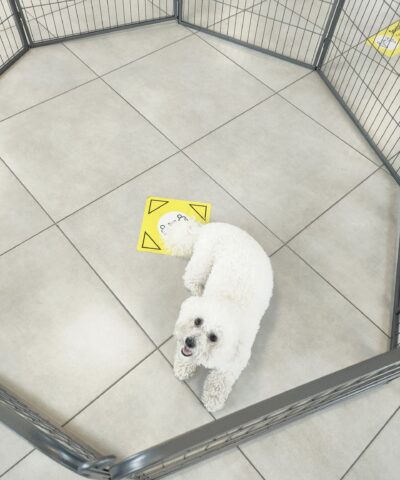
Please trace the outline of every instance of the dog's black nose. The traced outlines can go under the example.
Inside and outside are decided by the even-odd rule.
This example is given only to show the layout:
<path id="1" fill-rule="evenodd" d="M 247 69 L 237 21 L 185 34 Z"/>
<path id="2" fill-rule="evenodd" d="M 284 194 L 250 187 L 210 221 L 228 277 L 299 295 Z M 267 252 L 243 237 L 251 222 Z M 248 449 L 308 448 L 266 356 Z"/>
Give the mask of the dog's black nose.
<path id="1" fill-rule="evenodd" d="M 186 346 L 190 348 L 194 348 L 195 346 L 195 338 L 193 337 L 187 337 L 185 340 L 185 342 Z"/>

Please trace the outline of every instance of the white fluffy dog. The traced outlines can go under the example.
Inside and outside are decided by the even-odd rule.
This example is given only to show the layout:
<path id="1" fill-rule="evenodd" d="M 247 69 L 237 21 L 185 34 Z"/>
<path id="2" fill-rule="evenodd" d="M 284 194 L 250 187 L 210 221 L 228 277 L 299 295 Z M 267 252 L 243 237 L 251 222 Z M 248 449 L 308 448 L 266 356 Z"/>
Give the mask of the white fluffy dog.
<path id="1" fill-rule="evenodd" d="M 249 361 L 253 344 L 262 318 L 269 305 L 273 287 L 273 275 L 269 259 L 263 249 L 249 234 L 237 227 L 222 223 L 212 223 L 203 225 L 184 217 L 173 223 L 166 232 L 165 243 L 171 253 L 177 256 L 190 257 L 183 278 L 185 286 L 193 295 L 182 303 L 174 334 L 178 340 L 174 364 L 174 372 L 178 379 L 187 380 L 195 371 L 197 366 L 201 365 L 211 370 L 206 379 L 203 389 L 202 400 L 208 411 L 216 411 L 223 407 L 233 385 Z"/>

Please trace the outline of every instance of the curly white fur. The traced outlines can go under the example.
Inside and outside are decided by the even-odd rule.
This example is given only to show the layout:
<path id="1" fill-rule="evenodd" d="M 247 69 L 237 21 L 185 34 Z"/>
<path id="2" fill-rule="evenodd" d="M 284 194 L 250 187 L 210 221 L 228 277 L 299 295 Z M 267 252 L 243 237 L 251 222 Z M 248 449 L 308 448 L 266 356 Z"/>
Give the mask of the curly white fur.
<path id="1" fill-rule="evenodd" d="M 192 295 L 182 303 L 174 334 L 177 340 L 174 368 L 175 375 L 181 380 L 185 380 L 194 374 L 197 366 L 202 365 L 211 370 L 204 384 L 202 400 L 208 411 L 216 411 L 223 407 L 234 384 L 247 364 L 251 355 L 251 350 L 262 318 L 269 305 L 273 287 L 273 275 L 269 259 L 263 249 L 249 234 L 237 227 L 221 223 L 201 225 L 193 220 L 183 220 L 171 226 L 165 238 L 168 249 L 177 256 L 191 257 L 186 267 L 183 278 L 184 284 Z"/>

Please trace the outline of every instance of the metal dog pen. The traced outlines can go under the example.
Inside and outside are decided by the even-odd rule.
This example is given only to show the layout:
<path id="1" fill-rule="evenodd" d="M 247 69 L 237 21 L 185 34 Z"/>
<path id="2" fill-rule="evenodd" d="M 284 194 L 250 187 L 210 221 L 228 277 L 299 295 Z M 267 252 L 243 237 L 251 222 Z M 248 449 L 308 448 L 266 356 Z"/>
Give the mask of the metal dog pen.
<path id="1" fill-rule="evenodd" d="M 400 98 L 400 55 L 390 56 L 390 50 L 397 45 L 390 41 L 390 34 L 400 30 L 400 1 L 369 0 L 156 0 L 0 0 L 0 73 L 6 70 L 30 48 L 70 39 L 169 20 L 176 20 L 182 24 L 315 70 L 345 110 L 396 181 L 400 184 L 400 135 L 399 120 Z M 40 416 L 4 388 L 0 388 L 0 420 L 49 457 L 77 473 L 90 478 L 120 479 L 124 478 L 155 479 L 265 432 L 380 384 L 386 383 L 400 376 L 400 263 L 398 259 L 396 278 L 390 351 L 310 382 L 248 407 L 117 462 L 112 455 L 103 455 L 69 435 Z M 377 39 L 379 48 L 372 47 L 372 39 Z"/>

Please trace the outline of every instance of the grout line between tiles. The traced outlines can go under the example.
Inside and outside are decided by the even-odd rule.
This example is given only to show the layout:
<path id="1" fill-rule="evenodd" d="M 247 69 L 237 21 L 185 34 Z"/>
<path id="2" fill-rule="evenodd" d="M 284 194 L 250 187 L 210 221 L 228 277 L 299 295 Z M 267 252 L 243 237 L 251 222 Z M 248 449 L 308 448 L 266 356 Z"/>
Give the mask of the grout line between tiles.
<path id="1" fill-rule="evenodd" d="M 205 170 L 198 164 L 185 152 L 181 152 L 184 156 L 206 175 L 219 187 L 237 203 L 241 207 L 250 215 L 261 225 L 267 230 L 276 238 L 282 243 L 285 242 L 276 234 L 264 223 L 256 216 L 246 207 L 235 197 L 224 187 Z"/>
<path id="2" fill-rule="evenodd" d="M 12 251 L 18 247 L 22 245 L 32 239 L 54 226 L 54 224 L 50 224 L 50 225 L 42 229 L 36 233 L 32 235 L 18 243 L 14 245 L 10 248 L 0 253 L 0 257 Z"/>
<path id="3" fill-rule="evenodd" d="M 356 458 L 343 475 L 339 480 L 344 480 L 347 475 L 358 462 L 360 459 L 373 443 L 375 440 L 390 422 L 399 411 L 400 410 L 400 406 L 396 408 L 396 409 L 390 416 L 367 444 L 361 452 Z"/>
<path id="4" fill-rule="evenodd" d="M 262 475 L 260 471 L 254 464 L 246 454 L 245 454 L 240 445 L 239 445 L 236 447 L 239 451 L 244 457 L 247 461 L 253 468 L 260 477 L 261 479 L 266 480 L 264 476 Z"/>
<path id="5" fill-rule="evenodd" d="M 312 221 L 307 224 L 291 237 L 286 241 L 285 245 L 289 243 L 297 237 L 326 213 L 332 209 L 345 198 L 365 182 L 378 172 L 382 170 L 383 166 L 378 166 L 374 164 L 376 168 L 367 176 L 349 190 L 316 217 Z"/>
<path id="6" fill-rule="evenodd" d="M 139 57 L 120 66 L 110 70 L 102 74 L 99 74 L 93 70 L 91 70 L 95 73 L 100 77 L 102 77 L 115 72 L 125 67 L 145 58 L 166 48 L 176 44 L 189 38 L 195 35 L 196 34 L 187 29 L 189 33 L 181 38 L 178 39 L 146 54 Z M 64 43 L 63 41 L 63 45 L 68 48 L 65 41 Z M 182 27 L 186 29 L 186 28 L 187 27 L 183 26 Z M 78 58 L 82 61 L 79 57 Z"/>
<path id="7" fill-rule="evenodd" d="M 301 109 L 296 105 L 283 96 L 278 93 L 278 96 L 302 113 L 310 119 L 315 123 L 331 134 L 339 140 L 355 151 L 370 162 L 375 166 L 379 167 L 384 164 L 378 159 L 379 163 L 375 162 L 364 153 L 360 151 L 352 145 L 332 131 L 325 126 L 317 120 Z M 367 141 L 363 140 L 367 146 Z"/>
<path id="8" fill-rule="evenodd" d="M 175 152 L 160 161 L 130 178 L 126 180 L 122 183 L 116 186 L 92 200 L 86 204 L 80 207 L 67 215 L 63 217 L 54 223 L 59 224 L 65 220 L 89 206 L 101 199 L 107 196 L 131 182 L 142 175 L 143 175 L 162 164 L 167 161 L 174 156 L 180 152 Z"/>
<path id="9" fill-rule="evenodd" d="M 265 102 L 271 99 L 272 97 L 279 96 L 279 92 L 292 85 L 303 78 L 312 73 L 313 72 L 307 72 L 306 74 L 287 85 L 281 89 L 275 91 L 266 84 L 263 84 L 273 92 L 260 101 L 243 111 L 233 117 L 225 122 L 219 125 L 202 136 L 196 139 L 183 147 L 181 150 L 185 150 L 194 144 L 202 140 L 211 134 L 225 126 Z M 223 56 L 226 56 L 220 52 Z"/>
<path id="10" fill-rule="evenodd" d="M 73 87 L 72 88 L 55 95 L 42 101 L 15 113 L 7 117 L 0 120 L 0 124 L 12 118 L 32 109 L 48 102 L 49 102 L 54 99 L 64 95 L 70 92 L 88 84 L 97 80 L 97 77 L 96 77 Z"/>
<path id="11" fill-rule="evenodd" d="M 13 469 L 24 460 L 34 452 L 36 451 L 36 448 L 34 448 L 32 449 L 24 455 L 17 461 L 0 474 L 0 478 L 1 478 L 11 471 Z"/>
<path id="12" fill-rule="evenodd" d="M 71 417 L 65 422 L 60 426 L 63 428 L 66 426 L 78 416 L 94 403 L 106 393 L 110 390 L 135 369 L 145 361 L 151 356 L 158 351 L 159 347 L 157 347 L 152 349 L 152 350 L 119 377 L 109 385 L 101 392 Z"/>
<path id="13" fill-rule="evenodd" d="M 293 253 L 305 264 L 319 276 L 323 280 L 332 288 L 343 298 L 349 303 L 366 319 L 380 331 L 386 338 L 390 340 L 390 336 L 370 318 L 356 305 L 350 300 L 336 287 L 328 280 L 314 267 L 309 263 L 297 252 L 289 245 L 285 246 Z"/>
<path id="14" fill-rule="evenodd" d="M 131 319 L 139 328 L 145 335 L 152 344 L 157 348 L 157 345 L 141 324 L 139 323 L 121 299 L 119 298 L 108 284 L 97 271 L 81 252 L 78 248 L 58 224 L 55 224 L 56 227 L 84 261 L 97 277 L 100 281 L 106 288 L 125 311 Z"/>

